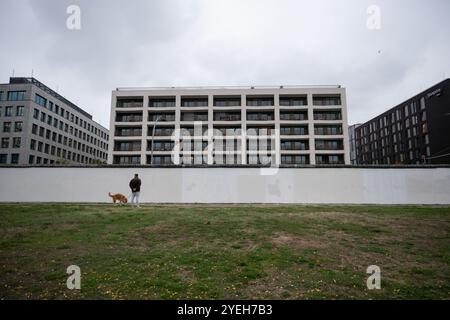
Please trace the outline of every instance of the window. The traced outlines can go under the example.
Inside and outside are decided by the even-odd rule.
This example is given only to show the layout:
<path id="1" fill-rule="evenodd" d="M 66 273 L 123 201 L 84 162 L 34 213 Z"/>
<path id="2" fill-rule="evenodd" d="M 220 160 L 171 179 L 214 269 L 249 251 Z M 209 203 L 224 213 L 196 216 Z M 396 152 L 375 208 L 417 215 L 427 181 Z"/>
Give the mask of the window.
<path id="1" fill-rule="evenodd" d="M 29 162 L 27 162 L 31 165 L 34 164 L 34 155 L 30 155 L 29 158 Z"/>
<path id="2" fill-rule="evenodd" d="M 21 122 L 15 122 L 14 131 L 17 132 L 22 132 L 23 128 L 23 122 L 19 121 Z"/>
<path id="3" fill-rule="evenodd" d="M 320 106 L 326 106 L 341 105 L 341 98 L 339 95 L 323 96 L 318 95 L 314 95 L 313 98 L 313 105 Z"/>
<path id="4" fill-rule="evenodd" d="M 215 106 L 222 107 L 226 107 L 241 106 L 241 97 L 239 96 L 235 96 L 237 97 L 214 97 L 213 104 Z"/>
<path id="5" fill-rule="evenodd" d="M 422 97 L 420 100 L 420 109 L 423 110 L 424 110 L 426 106 L 425 103 L 425 98 Z"/>
<path id="6" fill-rule="evenodd" d="M 140 156 L 114 156 L 114 164 L 140 164 Z"/>
<path id="7" fill-rule="evenodd" d="M 47 99 L 46 99 L 41 96 L 37 94 L 35 96 L 35 103 L 45 108 L 47 103 Z"/>
<path id="8" fill-rule="evenodd" d="M 281 158 L 281 163 L 284 164 L 298 164 L 302 165 L 309 164 L 309 156 L 305 155 L 282 155 Z"/>
<path id="9" fill-rule="evenodd" d="M 31 138 L 30 144 L 30 148 L 31 150 L 35 150 L 36 148 L 36 140 L 32 139 Z"/>
<path id="10" fill-rule="evenodd" d="M 280 130 L 280 135 L 307 135 L 308 133 L 308 127 L 304 126 L 306 127 L 281 127 Z"/>
<path id="11" fill-rule="evenodd" d="M 280 114 L 280 120 L 289 120 L 293 121 L 295 120 L 299 121 L 303 121 L 308 119 L 307 113 L 306 111 L 300 112 L 302 111 L 281 111 Z"/>
<path id="12" fill-rule="evenodd" d="M 24 116 L 24 106 L 17 106 L 16 112 L 16 116 Z"/>
<path id="13" fill-rule="evenodd" d="M 21 146 L 21 138 L 19 137 L 14 137 L 13 140 L 13 148 L 20 148 Z"/>
<path id="14" fill-rule="evenodd" d="M 208 97 L 201 97 L 197 98 L 187 97 L 182 97 L 181 100 L 181 106 L 184 107 L 204 107 L 208 106 Z"/>
<path id="15" fill-rule="evenodd" d="M 36 134 L 35 135 L 37 134 L 38 126 L 35 124 L 33 124 L 32 127 L 32 134 Z"/>
<path id="16" fill-rule="evenodd" d="M 246 103 L 247 101 L 247 106 L 273 106 L 274 104 L 274 98 L 273 96 L 263 97 L 257 97 L 247 96 Z"/>
<path id="17" fill-rule="evenodd" d="M 7 162 L 7 154 L 0 154 L 0 164 L 6 164 Z"/>
<path id="18" fill-rule="evenodd" d="M 139 108 L 143 107 L 143 99 L 142 97 L 140 98 L 118 98 L 117 101 L 117 108 Z"/>
<path id="19" fill-rule="evenodd" d="M 25 100 L 25 92 L 27 91 L 9 91 L 8 93 L 7 100 L 10 101 L 20 101 Z"/>
<path id="20" fill-rule="evenodd" d="M 19 162 L 19 154 L 12 154 L 11 157 L 11 164 L 18 164 Z"/>
<path id="21" fill-rule="evenodd" d="M 307 104 L 307 97 L 305 96 L 280 96 L 280 101 L 279 99 L 280 105 L 281 106 L 306 106 Z"/>
<path id="22" fill-rule="evenodd" d="M 43 111 L 41 114 L 40 120 L 42 120 L 40 121 L 45 123 L 46 119 L 46 115 Z"/>
<path id="23" fill-rule="evenodd" d="M 5 108 L 5 117 L 11 117 L 12 115 L 13 108 L 12 106 L 8 106 L 6 107 Z"/>
<path id="24" fill-rule="evenodd" d="M 39 117 L 39 113 L 40 113 L 38 109 L 35 108 L 33 113 L 33 117 L 36 119 L 40 118 Z"/>
<path id="25" fill-rule="evenodd" d="M 340 110 L 336 111 L 319 111 L 315 110 L 313 116 L 314 114 L 314 120 L 328 120 L 326 121 L 333 120 L 342 120 L 342 115 Z"/>
<path id="26" fill-rule="evenodd" d="M 270 121 L 274 120 L 274 113 L 272 112 L 248 112 L 247 115 L 247 120 L 252 121 Z M 240 119 L 240 112 L 239 114 L 239 121 Z"/>
<path id="27" fill-rule="evenodd" d="M 3 127 L 3 132 L 10 132 L 11 130 L 11 122 L 4 122 Z"/>
<path id="28" fill-rule="evenodd" d="M 9 148 L 9 144 L 10 138 L 2 138 L 1 143 L 1 148 Z"/>

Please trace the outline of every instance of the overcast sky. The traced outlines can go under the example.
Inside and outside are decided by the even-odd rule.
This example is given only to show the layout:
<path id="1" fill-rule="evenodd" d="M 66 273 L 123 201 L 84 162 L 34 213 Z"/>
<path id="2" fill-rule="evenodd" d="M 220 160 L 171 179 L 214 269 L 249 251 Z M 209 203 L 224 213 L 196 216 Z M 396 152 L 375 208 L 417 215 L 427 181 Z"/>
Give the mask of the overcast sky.
<path id="1" fill-rule="evenodd" d="M 450 0 L 371 0 L 311 1 L 291 0 L 131 0 L 127 1 L 95 0 L 78 1 L 52 0 L 1 0 L 0 5 L 0 82 L 7 82 L 14 69 L 15 76 L 30 76 L 33 68 L 35 77 L 92 114 L 95 120 L 109 128 L 111 91 L 117 87 L 136 86 L 162 86 L 340 84 L 347 88 L 349 123 L 363 122 L 417 93 L 450 76 Z M 74 4 L 81 8 L 81 30 L 71 30 L 66 27 L 67 7 Z M 366 12 L 370 4 L 380 7 L 380 30 L 368 29 L 367 20 L 376 17 Z"/>

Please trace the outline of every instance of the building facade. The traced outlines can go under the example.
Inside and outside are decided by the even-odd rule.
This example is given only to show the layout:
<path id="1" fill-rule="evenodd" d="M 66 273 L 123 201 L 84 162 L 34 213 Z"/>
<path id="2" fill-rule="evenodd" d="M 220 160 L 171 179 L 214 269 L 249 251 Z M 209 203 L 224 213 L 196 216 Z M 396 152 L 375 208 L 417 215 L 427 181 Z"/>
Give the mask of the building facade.
<path id="1" fill-rule="evenodd" d="M 386 165 L 403 164 L 450 164 L 450 78 L 439 83 L 367 122 L 355 129 L 356 158 L 358 164 L 382 164 Z"/>
<path id="2" fill-rule="evenodd" d="M 281 87 L 207 87 L 185 88 L 126 88 L 113 90 L 112 95 L 108 164 L 174 165 L 288 165 L 349 164 L 347 114 L 345 89 L 339 86 L 321 86 L 311 87 L 293 86 Z"/>
<path id="3" fill-rule="evenodd" d="M 108 149 L 109 130 L 92 120 L 92 116 L 34 78 L 24 78 L 12 77 L 8 84 L 0 84 L 0 164 L 37 165 L 55 164 L 60 163 L 75 164 L 79 163 L 88 164 L 100 162 L 106 162 Z"/>
<path id="4" fill-rule="evenodd" d="M 350 162 L 352 165 L 356 165 L 357 163 L 356 143 L 355 130 L 362 124 L 356 124 L 354 125 L 349 125 L 349 138 L 350 158 Z"/>

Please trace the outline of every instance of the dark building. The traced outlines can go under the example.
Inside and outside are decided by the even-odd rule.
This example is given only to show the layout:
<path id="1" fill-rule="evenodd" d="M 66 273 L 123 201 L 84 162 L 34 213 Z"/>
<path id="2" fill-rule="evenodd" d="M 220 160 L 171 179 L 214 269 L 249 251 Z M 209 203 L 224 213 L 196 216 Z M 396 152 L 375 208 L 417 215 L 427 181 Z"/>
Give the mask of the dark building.
<path id="1" fill-rule="evenodd" d="M 431 164 L 450 164 L 450 79 L 446 79 L 427 90 L 413 97 L 365 123 L 355 129 L 356 164 L 420 164 L 424 163 Z"/>

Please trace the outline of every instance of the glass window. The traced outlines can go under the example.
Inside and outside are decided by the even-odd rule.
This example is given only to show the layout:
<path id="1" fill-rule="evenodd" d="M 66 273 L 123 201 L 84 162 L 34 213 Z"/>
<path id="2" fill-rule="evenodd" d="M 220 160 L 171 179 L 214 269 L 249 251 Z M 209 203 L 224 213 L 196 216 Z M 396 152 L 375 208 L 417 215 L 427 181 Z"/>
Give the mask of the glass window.
<path id="1" fill-rule="evenodd" d="M 8 93 L 7 100 L 10 101 L 18 101 L 25 100 L 25 92 L 27 91 L 9 91 Z"/>
<path id="2" fill-rule="evenodd" d="M 11 130 L 11 122 L 4 122 L 3 127 L 3 132 L 10 132 Z"/>
<path id="3" fill-rule="evenodd" d="M 36 148 L 36 140 L 32 139 L 31 138 L 30 144 L 30 148 L 31 150 L 35 150 Z"/>
<path id="4" fill-rule="evenodd" d="M 16 116 L 24 116 L 24 106 L 17 106 L 16 112 Z"/>
<path id="5" fill-rule="evenodd" d="M 0 164 L 6 164 L 7 162 L 7 154 L 0 154 Z"/>
<path id="6" fill-rule="evenodd" d="M 20 148 L 21 146 L 21 138 L 19 137 L 14 137 L 13 140 L 13 148 Z"/>
<path id="7" fill-rule="evenodd" d="M 18 164 L 19 162 L 19 154 L 12 154 L 11 157 L 11 164 Z"/>
<path id="8" fill-rule="evenodd" d="M 9 144 L 10 138 L 2 138 L 1 141 L 1 148 L 9 148 Z"/>
<path id="9" fill-rule="evenodd" d="M 8 106 L 6 107 L 5 108 L 5 117 L 11 117 L 12 115 L 13 108 L 12 106 Z"/>
<path id="10" fill-rule="evenodd" d="M 15 122 L 15 124 L 14 131 L 17 132 L 22 132 L 23 128 L 23 122 L 19 121 L 21 122 Z"/>
<path id="11" fill-rule="evenodd" d="M 45 108 L 47 104 L 47 99 L 46 99 L 43 97 L 37 94 L 35 96 L 35 103 Z"/>

